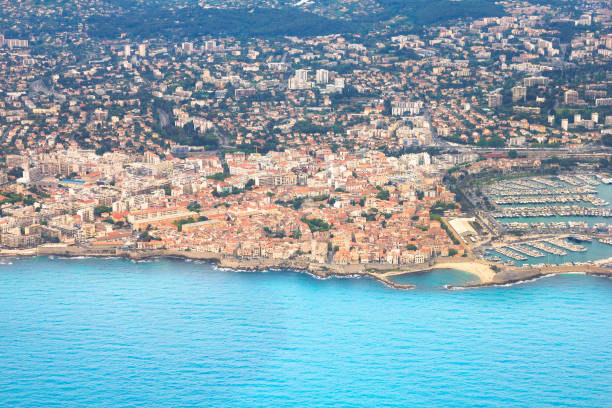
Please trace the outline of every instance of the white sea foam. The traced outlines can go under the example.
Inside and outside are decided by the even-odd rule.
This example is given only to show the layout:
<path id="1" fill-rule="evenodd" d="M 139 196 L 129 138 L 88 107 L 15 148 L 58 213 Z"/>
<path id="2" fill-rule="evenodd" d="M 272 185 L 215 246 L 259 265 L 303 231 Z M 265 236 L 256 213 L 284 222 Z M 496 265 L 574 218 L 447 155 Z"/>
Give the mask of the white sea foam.
<path id="1" fill-rule="evenodd" d="M 504 284 L 497 284 L 491 286 L 500 287 L 509 287 L 522 284 L 534 282 L 538 280 L 555 276 L 557 274 L 547 274 L 545 275 L 544 275 L 529 279 L 516 281 L 517 282 L 512 282 Z"/>
<path id="2" fill-rule="evenodd" d="M 131 259 L 130 261 L 135 264 L 146 263 L 151 263 L 152 261 L 147 259 L 141 260 Z"/>
<path id="3" fill-rule="evenodd" d="M 482 287 L 474 287 L 462 286 L 444 285 L 444 288 L 448 290 L 455 291 L 462 290 L 477 289 Z"/>
<path id="4" fill-rule="evenodd" d="M 214 265 L 214 270 L 226 272 L 249 272 L 249 270 L 244 269 L 232 268 L 222 267 Z"/>

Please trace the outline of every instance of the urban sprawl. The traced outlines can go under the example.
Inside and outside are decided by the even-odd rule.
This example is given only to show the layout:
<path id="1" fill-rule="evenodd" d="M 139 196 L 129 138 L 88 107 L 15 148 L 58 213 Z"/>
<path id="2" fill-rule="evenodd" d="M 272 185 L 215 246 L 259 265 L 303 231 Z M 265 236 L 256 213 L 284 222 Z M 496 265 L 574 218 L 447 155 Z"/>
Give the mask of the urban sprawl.
<path id="1" fill-rule="evenodd" d="M 476 258 L 502 262 L 492 249 L 512 260 L 577 249 L 571 238 L 595 239 L 611 245 L 611 207 L 596 189 L 612 182 L 610 150 L 612 143 L 612 9 L 607 1 L 587 1 L 558 5 L 554 2 L 498 1 L 502 16 L 455 19 L 406 32 L 387 27 L 358 32 L 305 36 L 241 36 L 207 35 L 194 38 L 137 37 L 124 32 L 116 38 L 93 37 L 85 22 L 51 33 L 0 30 L 0 239 L 3 252 L 104 254 L 131 253 L 203 253 L 220 259 L 294 261 L 298 264 L 347 265 L 421 265 L 444 259 Z M 6 27 L 31 12 L 51 19 L 54 6 L 0 0 Z M 530 217 L 582 217 L 572 221 L 529 221 Z M 588 224 L 590 216 L 604 219 Z"/>

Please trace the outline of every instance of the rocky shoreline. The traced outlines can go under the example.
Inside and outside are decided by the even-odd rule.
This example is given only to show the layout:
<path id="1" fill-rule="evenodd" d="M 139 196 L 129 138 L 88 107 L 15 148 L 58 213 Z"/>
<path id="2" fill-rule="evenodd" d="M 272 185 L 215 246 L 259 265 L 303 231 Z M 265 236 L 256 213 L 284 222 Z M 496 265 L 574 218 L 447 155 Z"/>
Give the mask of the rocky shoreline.
<path id="1" fill-rule="evenodd" d="M 128 259 L 134 261 L 141 261 L 156 258 L 164 258 L 188 260 L 199 260 L 214 264 L 221 268 L 246 271 L 261 271 L 273 269 L 286 269 L 306 273 L 318 279 L 339 278 L 355 278 L 368 277 L 376 280 L 388 287 L 401 290 L 414 289 L 414 285 L 398 283 L 391 280 L 382 274 L 367 270 L 365 265 L 337 265 L 312 263 L 305 260 L 294 259 L 290 260 L 280 259 L 241 259 L 230 257 L 225 257 L 217 253 L 167 250 L 128 251 L 114 250 L 93 250 L 89 248 L 70 246 L 51 245 L 37 247 L 35 251 L 30 251 L 26 253 L 0 253 L 0 256 L 56 256 L 73 258 L 78 257 L 114 257 Z"/>
<path id="2" fill-rule="evenodd" d="M 312 263 L 304 259 L 240 259 L 215 253 L 186 251 L 162 250 L 138 250 L 126 251 L 111 249 L 96 249 L 83 247 L 62 245 L 43 245 L 34 249 L 22 250 L 0 250 L 0 257 L 31 256 L 56 256 L 73 258 L 80 257 L 113 257 L 139 261 L 155 258 L 170 258 L 186 260 L 198 260 L 214 264 L 221 268 L 248 271 L 260 271 L 274 269 L 285 269 L 306 273 L 318 279 L 339 278 L 357 278 L 366 277 L 374 279 L 388 287 L 401 290 L 415 289 L 415 285 L 398 283 L 391 279 L 394 276 L 411 273 L 423 273 L 442 268 L 458 269 L 479 276 L 480 282 L 462 286 L 448 286 L 449 289 L 481 288 L 519 283 L 555 274 L 570 273 L 583 273 L 612 278 L 612 268 L 590 265 L 567 265 L 532 268 L 504 267 L 495 273 L 490 263 L 473 259 L 443 259 L 434 263 L 415 266 L 401 266 L 390 264 L 369 264 L 341 265 Z"/>

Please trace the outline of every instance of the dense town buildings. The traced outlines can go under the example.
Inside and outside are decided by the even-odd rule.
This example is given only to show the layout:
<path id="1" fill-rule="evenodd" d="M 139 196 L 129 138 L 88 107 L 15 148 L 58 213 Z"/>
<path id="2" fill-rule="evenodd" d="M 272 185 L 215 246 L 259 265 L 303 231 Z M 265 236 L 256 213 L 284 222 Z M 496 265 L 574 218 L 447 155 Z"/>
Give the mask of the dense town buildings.
<path id="1" fill-rule="evenodd" d="M 51 241 L 99 247 L 188 249 L 242 258 L 302 258 L 321 263 L 422 263 L 437 256 L 461 255 L 466 249 L 449 230 L 445 218 L 462 216 L 452 180 L 493 171 L 502 173 L 541 167 L 540 153 L 552 148 L 587 153 L 607 148 L 612 137 L 610 6 L 593 0 L 574 10 L 526 2 L 504 1 L 504 16 L 456 20 L 402 34 L 376 28 L 367 32 L 297 37 L 281 36 L 266 38 L 209 35 L 175 41 L 162 36 L 144 39 L 125 35 L 101 41 L 88 35 L 87 27 L 19 38 L 0 34 L 0 134 L 3 156 L 0 229 L 3 247 L 28 247 Z M 490 148 L 520 149 L 523 157 L 503 151 L 500 157 L 487 157 Z M 0 1 L 17 18 L 25 12 Z M 376 6 L 364 1 L 364 9 Z"/>

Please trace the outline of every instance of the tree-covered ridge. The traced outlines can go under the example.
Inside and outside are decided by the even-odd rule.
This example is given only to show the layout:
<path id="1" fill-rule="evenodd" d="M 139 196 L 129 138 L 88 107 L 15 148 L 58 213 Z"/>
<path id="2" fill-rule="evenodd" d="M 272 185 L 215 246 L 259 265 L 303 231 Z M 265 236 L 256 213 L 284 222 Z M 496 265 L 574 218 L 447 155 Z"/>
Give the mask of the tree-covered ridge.
<path id="1" fill-rule="evenodd" d="M 0 9 L 0 30 L 10 37 L 40 36 L 82 30 L 97 38 L 114 39 L 124 34 L 134 39 L 164 38 L 169 40 L 188 39 L 206 35 L 247 37 L 311 36 L 338 33 L 345 34 L 363 32 L 396 22 L 415 28 L 459 18 L 473 18 L 501 15 L 503 11 L 502 7 L 489 0 L 384 0 L 345 4 L 337 0 L 311 3 L 298 7 L 290 1 L 272 1 L 246 0 L 242 1 L 220 0 L 203 7 L 193 0 L 77 0 L 73 1 L 51 0 L 37 2 L 35 8 L 22 8 Z M 17 15 L 21 24 L 15 26 L 14 19 Z"/>
<path id="2" fill-rule="evenodd" d="M 499 16 L 503 14 L 503 7 L 490 0 L 463 0 L 459 1 L 453 0 L 379 0 L 382 11 L 373 14 L 355 18 L 354 20 L 378 22 L 391 20 L 400 17 L 404 17 L 415 26 L 422 26 L 444 22 L 461 18 L 478 18 L 488 16 Z"/>
<path id="3" fill-rule="evenodd" d="M 115 38 L 124 33 L 136 38 L 166 37 L 176 39 L 197 37 L 206 35 L 267 37 L 272 36 L 306 36 L 358 32 L 373 28 L 376 24 L 402 17 L 415 27 L 438 23 L 459 18 L 477 18 L 485 16 L 497 16 L 503 13 L 502 7 L 489 0 L 464 0 L 460 1 L 444 0 L 384 0 L 379 3 L 380 8 L 370 14 L 349 14 L 347 19 L 331 19 L 326 16 L 292 7 L 266 8 L 204 8 L 194 5 L 183 7 L 153 7 L 148 3 L 140 7 L 131 7 L 119 15 L 114 16 L 94 15 L 87 19 L 90 35 L 101 38 Z"/>
<path id="4" fill-rule="evenodd" d="M 203 8 L 196 6 L 175 9 L 155 7 L 144 7 L 133 9 L 117 16 L 91 16 L 87 21 L 90 35 L 100 38 L 118 38 L 123 32 L 134 38 L 145 38 L 162 37 L 170 39 L 193 38 L 207 35 L 224 36 L 298 36 L 321 35 L 351 31 L 350 23 L 329 20 L 329 19 L 293 8 L 273 9 L 258 8 L 254 9 L 233 9 Z"/>

